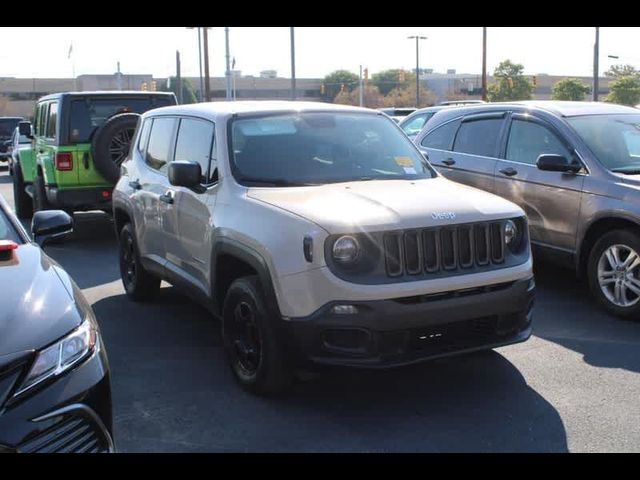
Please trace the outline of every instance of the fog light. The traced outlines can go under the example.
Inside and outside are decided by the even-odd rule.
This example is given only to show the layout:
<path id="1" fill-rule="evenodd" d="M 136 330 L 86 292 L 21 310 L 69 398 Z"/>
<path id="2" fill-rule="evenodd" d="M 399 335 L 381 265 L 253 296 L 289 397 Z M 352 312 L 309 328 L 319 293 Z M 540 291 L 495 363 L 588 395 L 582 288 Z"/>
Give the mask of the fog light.
<path id="1" fill-rule="evenodd" d="M 332 308 L 332 312 L 333 314 L 344 315 L 348 315 L 357 314 L 358 310 L 356 306 L 352 305 L 337 305 Z"/>

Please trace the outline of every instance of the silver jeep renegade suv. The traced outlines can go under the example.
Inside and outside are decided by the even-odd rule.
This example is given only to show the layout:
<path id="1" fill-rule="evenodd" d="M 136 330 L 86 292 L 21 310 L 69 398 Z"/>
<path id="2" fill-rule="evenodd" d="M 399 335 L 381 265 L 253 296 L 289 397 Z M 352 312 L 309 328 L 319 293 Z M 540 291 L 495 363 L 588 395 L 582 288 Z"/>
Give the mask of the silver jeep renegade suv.
<path id="1" fill-rule="evenodd" d="M 372 110 L 317 103 L 279 102 L 223 102 L 156 109 L 142 115 L 128 158 L 122 165 L 122 175 L 113 193 L 114 216 L 120 245 L 120 264 L 124 289 L 133 300 L 149 300 L 159 289 L 161 278 L 182 289 L 220 317 L 225 350 L 235 376 L 243 387 L 261 395 L 281 391 L 289 385 L 295 367 L 323 364 L 359 367 L 392 367 L 441 356 L 496 347 L 526 340 L 530 335 L 534 288 L 527 221 L 521 208 L 494 195 L 451 182 L 439 175 L 393 121 L 382 113 Z"/>

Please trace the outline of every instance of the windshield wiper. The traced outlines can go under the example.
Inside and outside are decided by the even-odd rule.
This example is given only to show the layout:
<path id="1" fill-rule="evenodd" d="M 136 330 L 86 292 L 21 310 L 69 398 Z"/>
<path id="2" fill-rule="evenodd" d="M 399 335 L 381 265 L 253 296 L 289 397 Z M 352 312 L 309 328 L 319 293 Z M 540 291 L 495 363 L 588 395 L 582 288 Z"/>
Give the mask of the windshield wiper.
<path id="1" fill-rule="evenodd" d="M 286 179 L 265 179 L 259 178 L 241 177 L 240 181 L 244 183 L 248 183 L 254 186 L 284 187 L 307 186 L 315 186 L 319 184 L 313 183 L 301 182 L 297 182 Z"/>

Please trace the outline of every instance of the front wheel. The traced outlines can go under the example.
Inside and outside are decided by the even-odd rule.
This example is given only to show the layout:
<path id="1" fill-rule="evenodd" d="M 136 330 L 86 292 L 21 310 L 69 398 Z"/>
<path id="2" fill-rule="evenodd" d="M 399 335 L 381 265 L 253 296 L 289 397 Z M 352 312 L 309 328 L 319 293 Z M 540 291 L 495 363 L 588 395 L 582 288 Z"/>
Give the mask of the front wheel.
<path id="1" fill-rule="evenodd" d="M 231 285 L 224 300 L 223 311 L 223 336 L 225 351 L 233 373 L 236 379 L 244 389 L 252 393 L 262 395 L 274 395 L 286 391 L 291 385 L 293 378 L 293 370 L 288 364 L 271 317 L 267 309 L 257 277 L 253 276 L 235 280 Z"/>
<path id="2" fill-rule="evenodd" d="M 128 223 L 122 228 L 119 239 L 119 260 L 121 277 L 126 294 L 134 301 L 144 301 L 152 299 L 160 289 L 161 280 L 144 269 L 141 263 L 134 235 L 132 224 Z"/>
<path id="3" fill-rule="evenodd" d="M 640 239 L 635 231 L 628 230 L 615 230 L 606 234 L 594 245 L 589 256 L 588 269 L 589 285 L 592 293 L 601 305 L 610 312 L 620 317 L 636 319 L 640 317 Z"/>

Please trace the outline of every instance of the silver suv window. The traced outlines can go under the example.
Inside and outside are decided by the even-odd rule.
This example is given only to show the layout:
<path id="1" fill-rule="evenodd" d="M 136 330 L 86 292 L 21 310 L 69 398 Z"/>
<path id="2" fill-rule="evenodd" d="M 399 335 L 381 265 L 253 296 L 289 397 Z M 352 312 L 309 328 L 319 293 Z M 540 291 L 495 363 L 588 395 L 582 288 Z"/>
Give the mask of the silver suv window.
<path id="1" fill-rule="evenodd" d="M 526 164 L 535 165 L 538 157 L 543 154 L 554 154 L 561 155 L 568 159 L 571 159 L 571 154 L 554 133 L 547 128 L 535 122 L 514 119 L 510 129 L 509 137 L 505 159 Z"/>
<path id="2" fill-rule="evenodd" d="M 217 165 L 212 165 L 210 170 L 211 155 L 214 144 L 214 124 L 209 121 L 189 118 L 183 118 L 180 122 L 176 144 L 174 159 L 176 161 L 192 161 L 200 164 L 202 173 L 201 182 L 203 184 L 211 183 L 211 179 Z"/>
<path id="3" fill-rule="evenodd" d="M 146 163 L 152 168 L 166 174 L 167 167 L 170 157 L 171 147 L 174 136 L 173 136 L 177 122 L 177 118 L 163 117 L 156 117 L 153 121 L 149 142 L 145 158 Z"/>
<path id="4" fill-rule="evenodd" d="M 298 113 L 271 115 L 234 120 L 231 127 L 231 142 L 232 172 L 240 183 L 287 185 L 332 183 L 361 180 L 430 178 L 435 174 L 413 144 L 388 118 L 381 115 L 354 113 L 324 113 Z"/>

